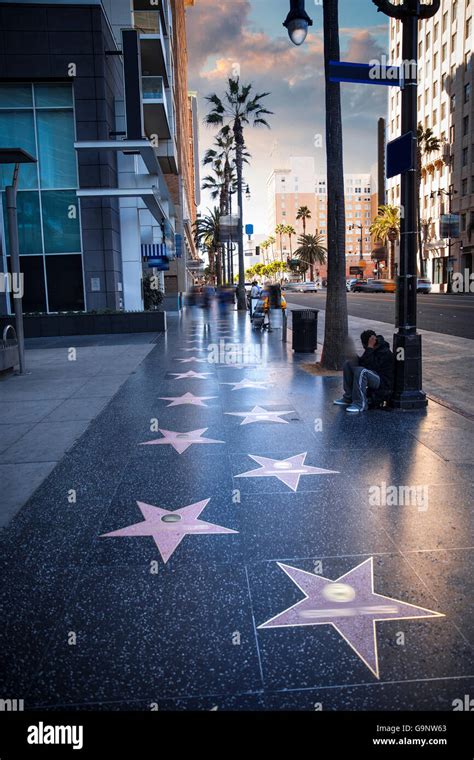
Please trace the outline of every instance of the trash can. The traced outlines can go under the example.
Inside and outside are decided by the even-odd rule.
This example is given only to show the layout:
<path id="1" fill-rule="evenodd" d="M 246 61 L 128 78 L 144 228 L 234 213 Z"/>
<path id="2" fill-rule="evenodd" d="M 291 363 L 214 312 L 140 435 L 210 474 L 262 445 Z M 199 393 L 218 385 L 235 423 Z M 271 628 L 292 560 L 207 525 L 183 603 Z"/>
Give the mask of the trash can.
<path id="1" fill-rule="evenodd" d="M 293 322 L 292 333 L 292 347 L 295 352 L 302 353 L 311 353 L 317 350 L 317 332 L 318 310 L 308 309 L 303 310 L 292 310 L 292 318 Z"/>

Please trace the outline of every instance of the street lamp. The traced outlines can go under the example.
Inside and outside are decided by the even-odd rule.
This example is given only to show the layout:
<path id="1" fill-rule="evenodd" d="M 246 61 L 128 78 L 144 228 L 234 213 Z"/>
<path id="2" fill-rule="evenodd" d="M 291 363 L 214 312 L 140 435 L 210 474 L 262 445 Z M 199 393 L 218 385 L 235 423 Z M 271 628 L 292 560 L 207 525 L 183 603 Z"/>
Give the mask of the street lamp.
<path id="1" fill-rule="evenodd" d="M 394 336 L 395 372 L 394 390 L 392 407 L 403 410 L 413 410 L 425 408 L 427 404 L 426 394 L 422 391 L 422 356 L 421 337 L 417 332 L 417 248 L 418 236 L 417 223 L 419 198 L 418 194 L 417 169 L 414 165 L 410 170 L 401 175 L 401 206 L 403 213 L 400 222 L 400 257 L 397 281 L 396 324 L 398 331 Z M 418 41 L 419 21 L 433 17 L 439 10 L 442 0 L 434 0 L 429 4 L 414 0 L 403 0 L 398 4 L 385 0 L 373 0 L 379 11 L 400 21 L 403 29 L 402 50 L 402 65 L 405 72 L 401 101 L 401 120 L 402 134 L 417 134 L 418 68 Z"/>
<path id="2" fill-rule="evenodd" d="M 364 261 L 363 254 L 363 226 L 358 224 L 351 224 L 348 228 L 349 231 L 353 231 L 357 228 L 360 230 L 361 236 L 359 240 L 360 244 L 360 262 Z"/>
<path id="3" fill-rule="evenodd" d="M 20 164 L 25 163 L 36 163 L 37 159 L 21 148 L 0 148 L 0 165 L 14 164 L 12 184 L 5 188 L 7 213 L 7 224 L 12 274 L 20 275 L 20 264 L 17 207 L 17 193 Z M 24 337 L 22 300 L 21 288 L 19 293 L 13 298 L 16 330 L 18 343 L 20 374 L 25 374 Z"/>
<path id="4" fill-rule="evenodd" d="M 248 183 L 246 187 L 246 192 L 245 196 L 247 201 L 250 201 L 251 199 L 251 194 L 250 189 Z"/>
<path id="5" fill-rule="evenodd" d="M 306 39 L 308 32 L 308 27 L 313 25 L 313 21 L 308 15 L 305 10 L 305 0 L 290 0 L 290 11 L 283 25 L 287 28 L 290 39 L 295 45 L 300 46 Z"/>

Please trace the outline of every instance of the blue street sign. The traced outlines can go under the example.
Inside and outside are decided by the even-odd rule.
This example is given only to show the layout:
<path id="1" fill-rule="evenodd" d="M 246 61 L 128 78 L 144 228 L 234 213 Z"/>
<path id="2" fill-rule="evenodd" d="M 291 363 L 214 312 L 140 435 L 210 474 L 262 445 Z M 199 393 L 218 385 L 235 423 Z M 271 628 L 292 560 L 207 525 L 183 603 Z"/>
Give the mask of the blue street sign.
<path id="1" fill-rule="evenodd" d="M 249 236 L 253 235 L 254 231 L 254 225 L 252 224 L 247 224 L 245 227 L 245 231 L 248 236 Z"/>
<path id="2" fill-rule="evenodd" d="M 169 258 L 166 256 L 154 259 L 148 259 L 147 262 L 148 268 L 155 268 L 161 271 L 167 271 L 170 269 L 169 262 Z"/>
<path id="3" fill-rule="evenodd" d="M 408 172 L 416 168 L 417 159 L 416 152 L 416 137 L 411 130 L 400 137 L 390 141 L 387 145 L 386 168 L 386 177 L 389 178 Z"/>
<path id="4" fill-rule="evenodd" d="M 376 63 L 364 64 L 360 63 L 336 61 L 329 61 L 329 81 L 337 83 L 343 82 L 389 86 L 402 86 L 401 72 L 400 68 L 396 66 L 389 66 Z"/>

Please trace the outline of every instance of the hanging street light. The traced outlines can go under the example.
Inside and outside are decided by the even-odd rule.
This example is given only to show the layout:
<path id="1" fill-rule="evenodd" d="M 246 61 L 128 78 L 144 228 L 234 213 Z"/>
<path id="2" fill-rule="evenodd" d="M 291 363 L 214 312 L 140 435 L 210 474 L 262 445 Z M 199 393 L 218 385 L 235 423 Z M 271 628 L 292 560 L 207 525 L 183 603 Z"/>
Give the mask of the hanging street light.
<path id="1" fill-rule="evenodd" d="M 283 25 L 287 28 L 290 39 L 296 46 L 300 46 L 306 39 L 308 32 L 308 27 L 313 25 L 313 21 L 308 15 L 305 10 L 305 0 L 290 0 L 291 7 L 287 17 Z"/>

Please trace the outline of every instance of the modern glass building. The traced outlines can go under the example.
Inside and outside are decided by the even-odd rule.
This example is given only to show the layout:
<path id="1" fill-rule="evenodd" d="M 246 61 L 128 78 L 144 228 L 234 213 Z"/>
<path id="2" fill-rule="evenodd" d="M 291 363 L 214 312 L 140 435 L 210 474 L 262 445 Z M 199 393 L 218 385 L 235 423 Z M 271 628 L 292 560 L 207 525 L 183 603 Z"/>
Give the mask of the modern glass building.
<path id="1" fill-rule="evenodd" d="M 132 0 L 0 0 L 0 147 L 24 148 L 38 160 L 36 164 L 21 167 L 18 197 L 20 264 L 24 279 L 24 312 L 47 312 L 143 308 L 143 278 L 153 273 L 144 252 L 152 250 L 170 260 L 169 271 L 158 273 L 164 290 L 175 293 L 188 288 L 187 258 L 197 257 L 192 232 L 197 200 L 198 177 L 193 175 L 193 129 L 187 83 L 185 36 L 185 7 L 194 0 L 161 0 L 153 4 Z M 9 271 L 9 244 L 6 226 L 5 188 L 12 180 L 13 166 L 0 167 L 0 273 Z M 11 303 L 3 303 L 0 293 L 0 311 L 11 311 Z"/>
<path id="2" fill-rule="evenodd" d="M 80 214 L 77 196 L 78 178 L 77 156 L 74 150 L 75 132 L 73 89 L 71 84 L 38 82 L 25 84 L 0 84 L 0 146 L 5 147 L 22 146 L 37 159 L 37 163 L 21 167 L 19 178 L 18 207 L 21 262 L 25 285 L 24 306 L 26 312 L 80 310 L 85 309 Z M 11 182 L 14 166 L 0 166 L 0 187 L 2 194 L 3 219 L 6 219 L 4 187 Z M 5 241 L 4 252 L 9 266 L 9 242 L 5 226 L 2 237 Z"/>

